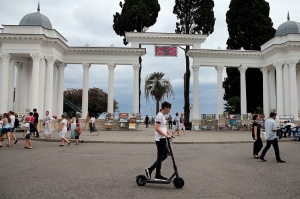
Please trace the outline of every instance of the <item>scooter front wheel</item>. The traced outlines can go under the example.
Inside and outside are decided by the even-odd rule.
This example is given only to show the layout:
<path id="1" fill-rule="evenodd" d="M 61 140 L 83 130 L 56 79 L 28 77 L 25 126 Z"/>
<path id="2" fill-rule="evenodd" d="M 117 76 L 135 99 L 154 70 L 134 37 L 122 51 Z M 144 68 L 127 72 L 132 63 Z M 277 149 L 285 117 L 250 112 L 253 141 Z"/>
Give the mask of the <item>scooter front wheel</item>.
<path id="1" fill-rule="evenodd" d="M 174 186 L 177 188 L 182 188 L 184 185 L 184 180 L 183 179 L 179 177 L 180 178 L 175 178 L 173 181 Z"/>
<path id="2" fill-rule="evenodd" d="M 139 186 L 143 186 L 147 183 L 145 181 L 147 180 L 146 176 L 142 175 L 139 175 L 138 177 L 137 175 L 136 182 L 138 185 Z"/>

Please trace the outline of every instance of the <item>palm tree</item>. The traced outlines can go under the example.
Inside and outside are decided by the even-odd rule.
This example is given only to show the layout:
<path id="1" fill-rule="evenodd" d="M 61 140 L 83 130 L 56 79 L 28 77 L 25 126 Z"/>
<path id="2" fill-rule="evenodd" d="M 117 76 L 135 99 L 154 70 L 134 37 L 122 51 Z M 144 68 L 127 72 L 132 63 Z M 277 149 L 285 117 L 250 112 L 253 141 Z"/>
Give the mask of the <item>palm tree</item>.
<path id="1" fill-rule="evenodd" d="M 240 114 L 240 97 L 238 96 L 234 96 L 230 98 L 229 98 L 226 104 L 224 104 L 225 106 L 225 112 L 236 114 Z"/>
<path id="2" fill-rule="evenodd" d="M 167 99 L 168 97 L 175 96 L 174 93 L 171 83 L 170 83 L 168 78 L 163 78 L 165 74 L 161 72 L 155 72 L 146 76 L 145 81 L 145 87 L 144 85 L 145 93 L 145 97 L 147 102 L 149 102 L 149 97 L 151 96 L 154 101 L 155 99 L 156 103 L 156 115 L 159 111 L 159 102 L 163 100 L 166 95 Z"/>

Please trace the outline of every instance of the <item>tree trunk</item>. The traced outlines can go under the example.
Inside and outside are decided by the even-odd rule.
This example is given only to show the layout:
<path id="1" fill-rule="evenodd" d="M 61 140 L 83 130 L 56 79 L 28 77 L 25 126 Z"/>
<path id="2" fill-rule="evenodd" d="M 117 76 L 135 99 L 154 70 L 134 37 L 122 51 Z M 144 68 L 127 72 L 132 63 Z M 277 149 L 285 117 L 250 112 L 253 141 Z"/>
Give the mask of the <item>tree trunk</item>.
<path id="1" fill-rule="evenodd" d="M 190 66 L 189 57 L 187 56 L 185 56 L 186 60 L 186 71 L 184 81 L 184 122 L 187 123 L 189 122 L 190 118 L 190 104 L 189 100 L 190 82 Z M 186 46 L 185 54 L 186 54 L 190 47 L 188 46 Z M 192 102 L 195 103 L 199 103 L 197 102 Z"/>
<path id="2" fill-rule="evenodd" d="M 159 110 L 159 101 L 157 99 L 156 104 L 156 112 L 155 116 L 158 114 Z"/>

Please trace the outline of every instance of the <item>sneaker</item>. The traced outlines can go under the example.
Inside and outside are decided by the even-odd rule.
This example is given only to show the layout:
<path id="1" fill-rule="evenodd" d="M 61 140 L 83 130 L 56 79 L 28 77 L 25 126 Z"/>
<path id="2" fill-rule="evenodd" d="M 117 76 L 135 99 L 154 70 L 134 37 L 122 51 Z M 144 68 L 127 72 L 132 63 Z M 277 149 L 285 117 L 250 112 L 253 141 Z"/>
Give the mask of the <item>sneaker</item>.
<path id="1" fill-rule="evenodd" d="M 147 167 L 145 170 L 146 176 L 148 179 L 151 179 L 151 173 Z"/>
<path id="2" fill-rule="evenodd" d="M 161 176 L 155 176 L 155 180 L 159 180 L 166 181 L 169 179 L 167 178 L 166 178 L 160 175 Z"/>
<path id="3" fill-rule="evenodd" d="M 282 160 L 280 160 L 276 162 L 280 163 L 286 163 L 286 161 Z"/>

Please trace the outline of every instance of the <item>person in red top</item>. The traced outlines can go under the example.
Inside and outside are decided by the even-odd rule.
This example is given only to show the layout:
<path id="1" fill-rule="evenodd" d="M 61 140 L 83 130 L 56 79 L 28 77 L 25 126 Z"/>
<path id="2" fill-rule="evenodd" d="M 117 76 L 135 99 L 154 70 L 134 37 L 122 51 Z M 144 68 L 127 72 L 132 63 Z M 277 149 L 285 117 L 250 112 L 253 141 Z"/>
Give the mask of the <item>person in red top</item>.
<path id="1" fill-rule="evenodd" d="M 31 111 L 29 114 L 30 121 L 28 122 L 34 123 L 34 119 L 33 114 Z M 31 137 L 34 137 L 35 135 L 35 133 L 33 132 L 31 132 Z"/>

